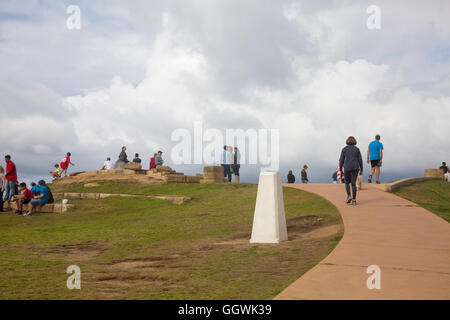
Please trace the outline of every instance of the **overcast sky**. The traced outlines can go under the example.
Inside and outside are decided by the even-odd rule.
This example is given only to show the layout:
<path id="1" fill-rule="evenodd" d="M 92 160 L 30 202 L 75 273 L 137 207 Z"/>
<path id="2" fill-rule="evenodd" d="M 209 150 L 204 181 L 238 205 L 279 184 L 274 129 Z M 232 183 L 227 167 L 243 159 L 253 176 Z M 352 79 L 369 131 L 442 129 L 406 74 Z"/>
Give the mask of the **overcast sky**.
<path id="1" fill-rule="evenodd" d="M 290 168 L 298 175 L 302 164 L 309 164 L 311 181 L 329 181 L 347 136 L 355 135 L 364 157 L 369 143 L 378 132 L 385 147 L 384 171 L 393 177 L 423 174 L 423 168 L 439 166 L 441 161 L 450 161 L 450 2 L 446 0 L 414 1 L 266 1 L 262 0 L 126 1 L 75 1 L 1 0 L 0 8 L 0 153 L 12 155 L 22 179 L 48 176 L 48 172 L 69 150 L 76 165 L 72 170 L 91 170 L 99 168 L 107 155 L 116 160 L 122 145 L 127 145 L 129 157 L 139 151 L 147 166 L 150 155 L 161 148 L 170 166 L 170 152 L 175 143 L 170 138 L 174 129 L 183 128 L 193 131 L 194 121 L 202 121 L 205 128 L 228 129 L 278 129 L 280 134 L 280 171 L 285 175 Z M 81 8 L 81 30 L 69 30 L 66 25 L 68 6 L 74 4 Z M 369 30 L 366 25 L 368 5 L 377 4 L 381 10 L 381 29 Z M 241 169 L 244 181 L 255 181 L 259 166 Z M 202 170 L 197 166 L 175 166 L 177 170 L 190 173 Z"/>

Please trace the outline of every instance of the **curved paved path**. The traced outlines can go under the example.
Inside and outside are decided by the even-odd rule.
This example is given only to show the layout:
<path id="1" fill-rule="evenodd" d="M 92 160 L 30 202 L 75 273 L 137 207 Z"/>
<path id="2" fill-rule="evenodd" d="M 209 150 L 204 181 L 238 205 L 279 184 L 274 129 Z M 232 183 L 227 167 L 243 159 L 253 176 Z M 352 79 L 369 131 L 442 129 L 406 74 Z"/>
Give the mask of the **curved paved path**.
<path id="1" fill-rule="evenodd" d="M 341 213 L 345 229 L 343 238 L 330 255 L 278 295 L 275 299 L 450 299 L 450 224 L 437 216 L 411 202 L 381 190 L 376 186 L 363 185 L 363 189 L 358 194 L 359 203 L 356 207 L 345 204 L 345 194 L 344 185 L 322 184 L 290 184 L 289 186 L 318 194 L 332 202 Z M 369 265 L 378 265 L 381 270 L 381 289 L 368 290 L 366 283 L 368 276 L 366 270 Z"/>

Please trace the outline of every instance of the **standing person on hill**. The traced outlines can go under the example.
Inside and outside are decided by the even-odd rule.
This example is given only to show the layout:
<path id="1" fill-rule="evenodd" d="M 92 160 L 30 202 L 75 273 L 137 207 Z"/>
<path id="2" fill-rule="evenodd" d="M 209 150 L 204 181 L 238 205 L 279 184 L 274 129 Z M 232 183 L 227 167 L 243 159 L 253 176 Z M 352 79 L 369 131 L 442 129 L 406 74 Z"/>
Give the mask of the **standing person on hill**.
<path id="1" fill-rule="evenodd" d="M 383 144 L 378 140 L 380 140 L 380 136 L 378 133 L 375 137 L 375 140 L 370 143 L 368 148 L 367 155 L 367 163 L 371 165 L 371 169 L 368 181 L 370 184 L 372 181 L 372 176 L 376 169 L 376 183 L 380 185 L 380 169 L 382 165 L 383 153 Z"/>
<path id="2" fill-rule="evenodd" d="M 307 171 L 305 171 L 309 168 L 308 167 L 307 165 L 304 165 L 302 170 L 301 173 L 301 179 L 302 183 L 306 183 L 305 184 L 309 182 L 307 175 Z"/>
<path id="3" fill-rule="evenodd" d="M 150 170 L 154 168 L 156 168 L 156 164 L 155 162 L 157 154 L 158 153 L 154 153 L 153 157 L 150 159 L 150 163 L 149 168 Z"/>
<path id="4" fill-rule="evenodd" d="M 61 171 L 62 169 L 61 178 L 63 173 L 64 173 L 64 177 L 67 177 L 67 172 L 69 165 L 70 165 L 74 166 L 75 164 L 71 162 L 70 155 L 71 157 L 71 153 L 69 152 L 68 152 L 65 157 L 61 160 L 60 165 Z"/>
<path id="5" fill-rule="evenodd" d="M 363 171 L 363 165 L 362 158 L 360 150 L 356 147 L 357 141 L 353 136 L 347 137 L 346 144 L 347 146 L 342 149 L 340 157 L 339 164 L 340 172 L 344 167 L 345 185 L 347 196 L 347 201 L 348 205 L 350 202 L 354 205 L 356 205 L 356 197 L 357 191 L 356 186 L 356 182 L 358 174 L 362 175 Z M 352 193 L 350 193 L 350 183 L 351 185 Z"/>
<path id="6" fill-rule="evenodd" d="M 337 184 L 338 182 L 338 174 L 339 168 L 335 169 L 335 170 L 332 175 L 332 182 L 333 184 Z"/>
<path id="7" fill-rule="evenodd" d="M 239 171 L 240 167 L 240 153 L 237 147 L 234 147 L 233 160 L 232 168 L 235 176 L 235 181 L 236 183 L 240 183 L 240 175 Z"/>
<path id="8" fill-rule="evenodd" d="M 6 166 L 6 174 L 5 172 L 6 183 L 4 191 L 4 201 L 10 201 L 12 197 L 16 194 L 17 176 L 17 172 L 15 164 L 11 160 L 11 156 L 6 154 L 5 158 Z"/>
<path id="9" fill-rule="evenodd" d="M 295 177 L 292 171 L 293 170 L 289 170 L 287 177 L 288 184 L 289 183 L 295 183 Z"/>
<path id="10" fill-rule="evenodd" d="M 6 181 L 5 175 L 4 173 L 4 169 L 1 165 L 0 167 L 0 212 L 3 212 L 3 193 L 5 189 Z"/>
<path id="11" fill-rule="evenodd" d="M 229 182 L 231 182 L 231 163 L 232 156 L 231 156 L 227 146 L 225 144 L 222 156 L 222 165 L 224 168 L 224 178 L 227 177 Z"/>

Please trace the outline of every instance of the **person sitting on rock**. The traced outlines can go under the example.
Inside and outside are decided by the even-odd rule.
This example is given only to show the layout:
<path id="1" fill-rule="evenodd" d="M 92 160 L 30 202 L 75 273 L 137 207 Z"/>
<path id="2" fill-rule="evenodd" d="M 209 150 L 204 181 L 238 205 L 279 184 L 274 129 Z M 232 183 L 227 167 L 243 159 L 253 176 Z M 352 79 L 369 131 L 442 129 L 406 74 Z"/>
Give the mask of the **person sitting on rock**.
<path id="1" fill-rule="evenodd" d="M 19 184 L 19 194 L 16 196 L 14 196 L 15 202 L 16 200 L 17 209 L 15 213 L 21 215 L 23 214 L 23 204 L 28 204 L 34 197 L 33 193 L 28 189 L 26 183 L 23 182 Z"/>
<path id="2" fill-rule="evenodd" d="M 143 161 L 139 158 L 139 154 L 137 153 L 136 152 L 135 157 L 132 161 L 132 162 L 136 163 L 140 163 L 139 164 Z"/>
<path id="3" fill-rule="evenodd" d="M 110 157 L 107 157 L 107 158 L 102 167 L 101 170 L 111 170 L 113 168 L 113 164 Z"/>
<path id="4" fill-rule="evenodd" d="M 39 195 L 36 196 L 30 201 L 31 209 L 28 213 L 24 214 L 26 216 L 32 215 L 35 211 L 37 206 L 42 206 L 49 202 L 49 197 L 50 191 L 49 189 L 46 185 L 44 180 L 40 180 L 38 183 L 39 187 Z"/>
<path id="5" fill-rule="evenodd" d="M 129 162 L 127 158 L 126 150 L 126 146 L 123 146 L 120 155 L 119 153 L 119 158 L 116 162 L 114 166 L 114 169 L 123 169 L 128 162 Z"/>
<path id="6" fill-rule="evenodd" d="M 150 164 L 149 168 L 150 170 L 154 168 L 156 168 L 155 160 L 156 160 L 157 153 L 153 154 L 155 155 L 150 159 Z"/>
<path id="7" fill-rule="evenodd" d="M 62 174 L 62 169 L 58 166 L 60 165 L 56 164 L 54 165 L 55 169 L 54 171 L 50 171 L 49 173 L 50 173 L 53 179 L 55 179 L 60 178 Z"/>
<path id="8" fill-rule="evenodd" d="M 39 188 L 36 184 L 35 182 L 31 182 L 31 191 L 34 197 L 35 196 L 39 194 Z"/>
<path id="9" fill-rule="evenodd" d="M 155 166 L 158 167 L 163 165 L 164 160 L 162 158 L 162 153 L 163 153 L 162 151 L 158 151 L 158 152 L 155 158 Z"/>

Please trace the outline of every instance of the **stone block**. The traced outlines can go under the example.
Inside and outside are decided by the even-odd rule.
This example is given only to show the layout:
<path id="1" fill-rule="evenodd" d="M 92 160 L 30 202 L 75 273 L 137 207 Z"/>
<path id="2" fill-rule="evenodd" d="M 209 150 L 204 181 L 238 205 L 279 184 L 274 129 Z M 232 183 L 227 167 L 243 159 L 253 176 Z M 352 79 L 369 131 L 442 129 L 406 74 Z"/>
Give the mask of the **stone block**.
<path id="1" fill-rule="evenodd" d="M 444 170 L 442 169 L 425 169 L 425 177 L 430 178 L 439 178 L 444 179 Z"/>
<path id="2" fill-rule="evenodd" d="M 142 165 L 140 163 L 132 162 L 128 162 L 125 166 L 124 168 L 130 170 L 135 170 L 133 171 L 140 170 L 142 169 Z"/>

